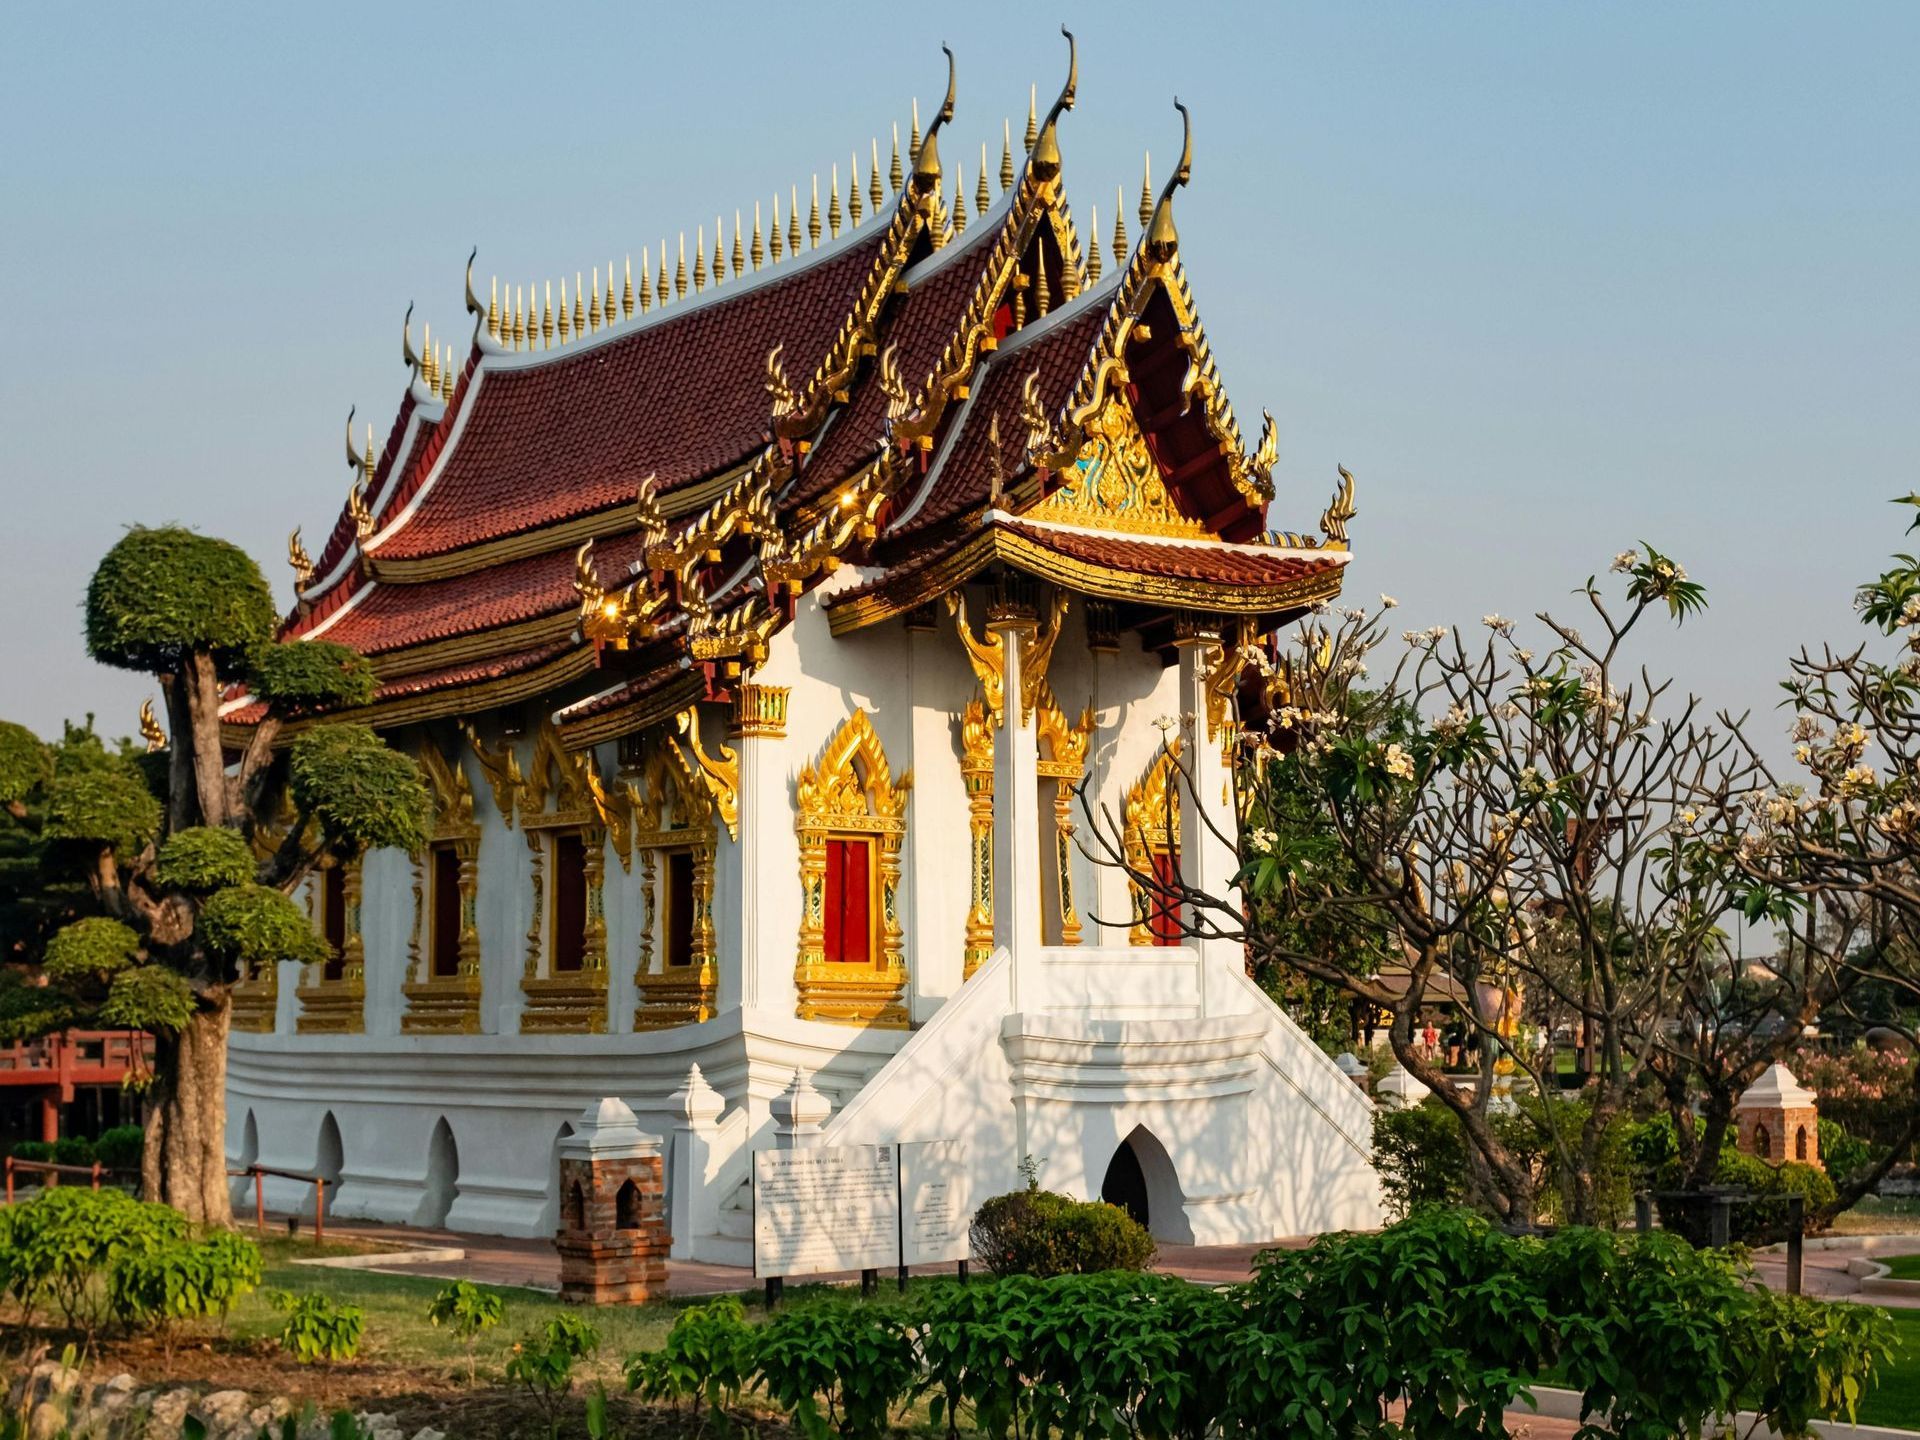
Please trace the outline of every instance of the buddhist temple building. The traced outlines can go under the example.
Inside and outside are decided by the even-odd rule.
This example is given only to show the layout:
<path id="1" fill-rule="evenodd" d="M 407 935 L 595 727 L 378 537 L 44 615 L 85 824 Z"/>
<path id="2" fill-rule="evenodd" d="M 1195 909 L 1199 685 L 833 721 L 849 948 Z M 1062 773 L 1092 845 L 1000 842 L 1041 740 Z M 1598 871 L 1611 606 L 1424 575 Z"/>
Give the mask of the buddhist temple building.
<path id="1" fill-rule="evenodd" d="M 878 143 L 831 179 L 547 287 L 467 281 L 471 334 L 451 348 L 405 333 L 410 382 L 383 437 L 348 429 L 351 494 L 315 556 L 292 540 L 298 597 L 286 634 L 354 646 L 380 677 L 372 704 L 331 717 L 370 725 L 421 762 L 435 801 L 430 844 L 320 871 L 307 899 L 335 959 L 261 978 L 237 993 L 227 1095 L 233 1160 L 328 1174 L 335 1212 L 513 1235 L 553 1231 L 560 1141 L 581 1108 L 616 1095 L 665 1141 L 674 1255 L 745 1263 L 752 1150 L 790 1140 L 795 1094 L 825 1098 L 821 1143 L 963 1140 L 977 1200 L 1014 1187 L 1029 1157 L 1045 1186 L 1085 1196 L 1123 1192 L 1165 1239 L 1240 1242 L 1378 1222 L 1368 1101 L 1249 979 L 1237 944 L 1194 940 L 1127 872 L 1086 853 L 1087 805 L 1123 817 L 1130 865 L 1225 894 L 1236 872 L 1232 760 L 1249 649 L 1340 590 L 1354 505 L 1349 477 L 1309 534 L 1272 531 L 1274 423 L 1249 442 L 1229 401 L 1184 268 L 1174 206 L 1192 171 L 1192 142 L 1134 216 L 1077 227 L 1062 157 L 1078 76 L 1009 136 L 996 174 L 947 160 L 956 97 L 950 56 L 945 100 L 884 169 Z M 224 716 L 237 745 L 259 710 L 235 693 Z"/>

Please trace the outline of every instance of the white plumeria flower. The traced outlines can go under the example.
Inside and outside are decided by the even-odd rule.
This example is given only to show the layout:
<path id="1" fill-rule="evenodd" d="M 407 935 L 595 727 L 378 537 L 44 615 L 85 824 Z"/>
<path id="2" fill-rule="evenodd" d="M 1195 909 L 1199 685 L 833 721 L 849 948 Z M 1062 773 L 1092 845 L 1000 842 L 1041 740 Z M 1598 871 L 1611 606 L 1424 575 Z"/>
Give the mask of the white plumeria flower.
<path id="1" fill-rule="evenodd" d="M 1397 607 L 1399 603 L 1396 598 L 1383 592 L 1380 596 L 1380 602 L 1383 610 L 1389 610 Z"/>
<path id="2" fill-rule="evenodd" d="M 1389 775 L 1402 780 L 1412 780 L 1414 776 L 1413 760 L 1410 754 L 1398 743 L 1391 743 L 1387 746 L 1383 759 L 1384 767 Z"/>
<path id="3" fill-rule="evenodd" d="M 1510 634 L 1515 625 L 1513 621 L 1496 613 L 1483 616 L 1482 624 L 1491 630 L 1501 634 Z"/>
<path id="4" fill-rule="evenodd" d="M 1614 573 L 1628 573 L 1639 563 L 1640 558 L 1636 549 L 1628 549 L 1617 554 L 1614 558 L 1611 568 Z"/>

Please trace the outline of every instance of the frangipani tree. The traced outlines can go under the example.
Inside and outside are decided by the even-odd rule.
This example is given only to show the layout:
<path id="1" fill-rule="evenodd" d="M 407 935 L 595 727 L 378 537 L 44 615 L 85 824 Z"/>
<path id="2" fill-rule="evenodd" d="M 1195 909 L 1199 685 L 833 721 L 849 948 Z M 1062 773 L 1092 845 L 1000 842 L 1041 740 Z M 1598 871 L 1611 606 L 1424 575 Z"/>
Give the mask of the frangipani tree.
<path id="1" fill-rule="evenodd" d="M 290 893 L 320 861 L 386 845 L 413 850 L 423 844 L 430 797 L 416 765 L 362 725 L 314 724 L 277 746 L 286 720 L 367 701 L 375 689 L 371 669 L 354 651 L 325 642 L 280 643 L 269 589 L 253 561 L 233 545 L 179 528 L 131 529 L 103 560 L 88 588 L 85 633 L 94 659 L 157 678 L 170 722 L 171 742 L 144 757 L 66 742 L 49 747 L 17 724 L 0 724 L 0 804 L 15 825 L 34 827 L 44 870 L 83 877 L 90 911 L 62 926 L 38 957 L 45 985 L 16 983 L 0 991 L 0 1022 L 17 1034 L 91 1022 L 152 1031 L 158 1059 L 148 1093 L 143 1189 L 201 1224 L 230 1222 L 224 1139 L 225 1060 L 232 986 L 282 960 L 323 961 L 326 947 Z M 267 710 L 236 757 L 222 745 L 219 711 L 226 688 L 239 681 Z"/>
<path id="2" fill-rule="evenodd" d="M 1592 1222 L 1608 1131 L 1663 1048 L 1690 1024 L 1689 999 L 1725 984 L 1722 917 L 1749 902 L 1751 885 L 1709 850 L 1685 845 L 1707 796 L 1732 801 L 1752 785 L 1755 764 L 1734 735 L 1631 662 L 1629 640 L 1649 617 L 1681 621 L 1705 605 L 1704 591 L 1672 560 L 1649 548 L 1616 557 L 1623 593 L 1610 598 L 1593 578 L 1580 591 L 1594 637 L 1543 612 L 1547 649 L 1528 649 L 1505 617 L 1488 615 L 1479 641 L 1446 626 L 1405 632 L 1396 645 L 1385 616 L 1354 609 L 1304 623 L 1287 654 L 1247 653 L 1269 676 L 1270 719 L 1241 740 L 1241 833 L 1221 838 L 1238 848 L 1242 894 L 1213 895 L 1131 865 L 1115 816 L 1092 816 L 1090 847 L 1177 914 L 1187 934 L 1243 942 L 1251 965 L 1301 976 L 1384 1012 L 1395 1057 L 1460 1118 L 1483 1193 L 1510 1223 L 1532 1220 L 1536 1180 L 1531 1164 L 1489 1116 L 1508 1074 L 1526 1075 L 1541 1095 L 1559 1091 L 1552 1051 L 1522 1041 L 1522 1026 L 1581 1036 L 1590 1070 L 1579 1107 L 1536 1106 L 1539 1148 L 1558 1152 L 1565 1218 Z M 1421 1014 L 1445 1006 L 1482 1039 L 1479 1082 L 1463 1089 L 1419 1043 Z"/>

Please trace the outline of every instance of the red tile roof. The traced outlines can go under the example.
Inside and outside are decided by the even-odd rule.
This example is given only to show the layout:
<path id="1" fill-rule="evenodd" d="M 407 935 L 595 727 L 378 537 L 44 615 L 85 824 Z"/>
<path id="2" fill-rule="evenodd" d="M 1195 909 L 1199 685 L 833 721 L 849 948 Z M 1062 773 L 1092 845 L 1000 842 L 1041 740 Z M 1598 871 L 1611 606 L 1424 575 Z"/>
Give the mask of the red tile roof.
<path id="1" fill-rule="evenodd" d="M 1112 298 L 1111 287 L 1102 287 L 1076 301 L 1041 332 L 1030 328 L 995 352 L 960 420 L 964 430 L 954 437 L 926 483 L 931 487 L 916 510 L 911 499 L 900 506 L 904 518 L 886 533 L 888 542 L 915 536 L 967 510 L 986 503 L 992 487 L 988 440 L 992 418 L 997 415 L 1004 478 L 1011 481 L 1024 466 L 1025 427 L 1019 416 L 1026 377 L 1038 370 L 1040 395 L 1050 411 L 1057 411 L 1066 401 L 1087 362 Z"/>
<path id="2" fill-rule="evenodd" d="M 375 545 L 375 555 L 395 559 L 429 556 L 631 502 L 638 482 L 653 473 L 662 492 L 717 472 L 751 454 L 763 442 L 771 411 L 764 382 L 766 355 L 776 342 L 784 345 L 789 374 L 804 377 L 825 352 L 860 293 L 886 232 L 884 222 L 838 253 L 755 284 L 664 312 L 608 339 L 586 342 L 531 363 L 509 356 L 482 364 L 440 457 L 429 443 L 392 503 L 406 505 L 439 458 L 440 472 L 409 521 Z"/>
<path id="3" fill-rule="evenodd" d="M 378 687 L 372 703 L 379 703 L 521 674 L 562 656 L 576 647 L 568 640 L 518 650 L 495 656 L 401 676 L 384 682 Z M 254 702 L 221 715 L 222 725 L 245 727 L 259 722 L 265 715 L 265 704 Z"/>
<path id="4" fill-rule="evenodd" d="M 1290 548 L 1231 545 L 1202 541 L 1185 543 L 997 518 L 996 525 L 1056 554 L 1123 572 L 1208 581 L 1219 584 L 1282 585 L 1344 564 L 1345 552 L 1304 552 Z"/>

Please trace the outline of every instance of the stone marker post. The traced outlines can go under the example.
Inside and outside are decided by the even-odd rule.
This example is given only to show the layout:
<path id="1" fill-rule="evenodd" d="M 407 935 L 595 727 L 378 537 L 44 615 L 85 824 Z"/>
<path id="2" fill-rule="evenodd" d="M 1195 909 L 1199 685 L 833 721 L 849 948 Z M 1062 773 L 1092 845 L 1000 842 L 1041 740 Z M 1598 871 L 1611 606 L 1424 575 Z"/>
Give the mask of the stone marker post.
<path id="1" fill-rule="evenodd" d="M 665 1292 L 667 1258 L 671 1244 L 666 1220 L 660 1138 L 641 1131 L 630 1107 L 611 1096 L 584 1111 L 560 1146 L 560 1219 L 555 1244 L 560 1260 L 561 1300 L 585 1304 L 639 1304 Z"/>

